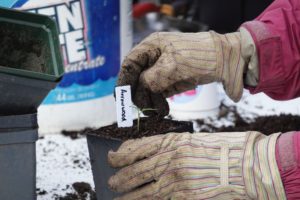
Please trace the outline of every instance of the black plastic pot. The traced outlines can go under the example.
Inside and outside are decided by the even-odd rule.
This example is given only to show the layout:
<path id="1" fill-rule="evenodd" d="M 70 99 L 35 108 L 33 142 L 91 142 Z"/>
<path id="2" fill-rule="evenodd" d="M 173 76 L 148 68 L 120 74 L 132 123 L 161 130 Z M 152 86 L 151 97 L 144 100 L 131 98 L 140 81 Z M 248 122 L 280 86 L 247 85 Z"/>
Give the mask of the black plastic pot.
<path id="1" fill-rule="evenodd" d="M 94 132 L 96 131 L 92 131 L 87 134 L 87 140 L 90 158 L 95 186 L 98 200 L 110 200 L 119 195 L 119 194 L 113 192 L 109 189 L 108 184 L 108 178 L 114 175 L 117 170 L 110 167 L 107 161 L 107 155 L 109 150 L 117 150 L 122 143 L 122 141 L 117 139 L 110 139 L 97 136 Z M 178 132 L 176 133 L 185 132 L 193 132 L 193 126 L 192 122 L 182 122 L 184 121 L 178 123 L 182 124 L 175 129 L 171 130 L 160 134 L 164 134 L 170 132 Z"/>
<path id="2" fill-rule="evenodd" d="M 0 185 L 0 200 L 32 200 L 36 199 L 36 148 L 35 143 L 38 138 L 36 114 L 28 114 L 30 115 L 8 116 L 0 117 L 0 178 L 1 176 Z"/>
<path id="3" fill-rule="evenodd" d="M 36 113 L 38 107 L 51 89 L 55 88 L 57 82 L 55 82 L 44 80 L 35 79 L 7 74 L 0 74 L 0 115 L 4 116 L 9 115 L 16 115 L 32 113 Z"/>

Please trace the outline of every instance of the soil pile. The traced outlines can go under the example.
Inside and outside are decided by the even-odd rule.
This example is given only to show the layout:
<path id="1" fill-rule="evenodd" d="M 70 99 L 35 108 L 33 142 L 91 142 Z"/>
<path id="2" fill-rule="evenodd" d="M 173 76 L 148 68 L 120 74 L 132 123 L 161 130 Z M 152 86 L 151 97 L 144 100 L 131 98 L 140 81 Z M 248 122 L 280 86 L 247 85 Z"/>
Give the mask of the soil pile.
<path id="1" fill-rule="evenodd" d="M 230 126 L 223 126 L 219 127 L 209 123 L 205 122 L 202 120 L 196 120 L 199 126 L 205 128 L 200 128 L 200 132 L 227 132 L 250 131 L 258 131 L 266 135 L 269 135 L 275 133 L 281 132 L 283 133 L 291 131 L 300 131 L 300 116 L 288 114 L 275 115 L 269 116 L 259 116 L 252 119 L 245 119 L 238 113 L 234 107 L 228 108 L 226 109 L 230 110 L 222 117 L 227 117 L 228 113 L 232 113 L 234 116 L 234 125 Z"/>

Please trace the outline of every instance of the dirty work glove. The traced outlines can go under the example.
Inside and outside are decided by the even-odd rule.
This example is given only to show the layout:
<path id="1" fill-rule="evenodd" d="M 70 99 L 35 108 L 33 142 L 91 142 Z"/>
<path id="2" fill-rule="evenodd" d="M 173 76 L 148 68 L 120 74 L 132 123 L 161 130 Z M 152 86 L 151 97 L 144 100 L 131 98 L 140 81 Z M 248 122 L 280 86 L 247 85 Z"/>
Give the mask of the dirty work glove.
<path id="1" fill-rule="evenodd" d="M 241 33 L 237 32 L 223 35 L 212 32 L 190 33 L 178 33 L 158 32 L 151 35 L 134 48 L 124 61 L 119 76 L 118 85 L 132 85 L 133 102 L 140 108 L 153 108 L 164 115 L 168 114 L 168 105 L 165 98 L 181 92 L 195 88 L 198 84 L 205 84 L 217 81 L 222 82 L 227 94 L 232 100 L 237 101 L 241 98 L 243 87 L 243 74 L 245 62 L 241 55 Z"/>
<path id="2" fill-rule="evenodd" d="M 109 184 L 112 190 L 123 193 L 119 200 L 161 199 L 187 199 L 192 200 L 197 199 L 265 199 L 280 200 L 285 199 L 284 192 L 276 162 L 275 153 L 275 146 L 278 134 L 267 137 L 257 132 L 241 132 L 237 133 L 198 133 L 194 134 L 186 133 L 170 133 L 166 135 L 161 135 L 126 141 L 116 152 L 110 151 L 108 155 L 108 160 L 111 166 L 120 168 L 124 167 L 109 179 Z"/>

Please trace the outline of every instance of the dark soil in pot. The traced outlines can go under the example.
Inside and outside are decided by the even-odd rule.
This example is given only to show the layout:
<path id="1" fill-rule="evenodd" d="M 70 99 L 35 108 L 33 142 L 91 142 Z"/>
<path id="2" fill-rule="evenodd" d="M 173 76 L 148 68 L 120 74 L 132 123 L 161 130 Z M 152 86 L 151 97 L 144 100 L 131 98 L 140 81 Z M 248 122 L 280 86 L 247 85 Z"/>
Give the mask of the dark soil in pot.
<path id="1" fill-rule="evenodd" d="M 191 122 L 176 121 L 168 119 L 164 119 L 154 117 L 150 118 L 140 118 L 139 128 L 137 120 L 134 120 L 134 124 L 133 127 L 125 128 L 118 128 L 116 123 L 112 125 L 108 126 L 89 132 L 88 134 L 99 136 L 110 139 L 117 139 L 123 141 L 129 139 L 133 139 L 150 136 L 161 134 L 164 134 L 170 132 L 193 132 L 193 126 Z"/>

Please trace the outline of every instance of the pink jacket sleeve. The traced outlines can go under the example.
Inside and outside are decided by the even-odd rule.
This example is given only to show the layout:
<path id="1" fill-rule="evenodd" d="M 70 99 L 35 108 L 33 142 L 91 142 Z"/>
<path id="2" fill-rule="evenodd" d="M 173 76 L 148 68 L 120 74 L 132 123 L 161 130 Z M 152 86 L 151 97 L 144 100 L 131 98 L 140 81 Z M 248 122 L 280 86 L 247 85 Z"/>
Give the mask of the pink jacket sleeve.
<path id="1" fill-rule="evenodd" d="M 259 62 L 259 84 L 255 87 L 246 87 L 252 94 L 263 92 L 272 98 L 278 100 L 286 100 L 295 98 L 300 96 L 300 0 L 275 0 L 258 18 L 252 21 L 244 23 L 242 27 L 246 28 L 251 34 L 256 45 Z"/>

